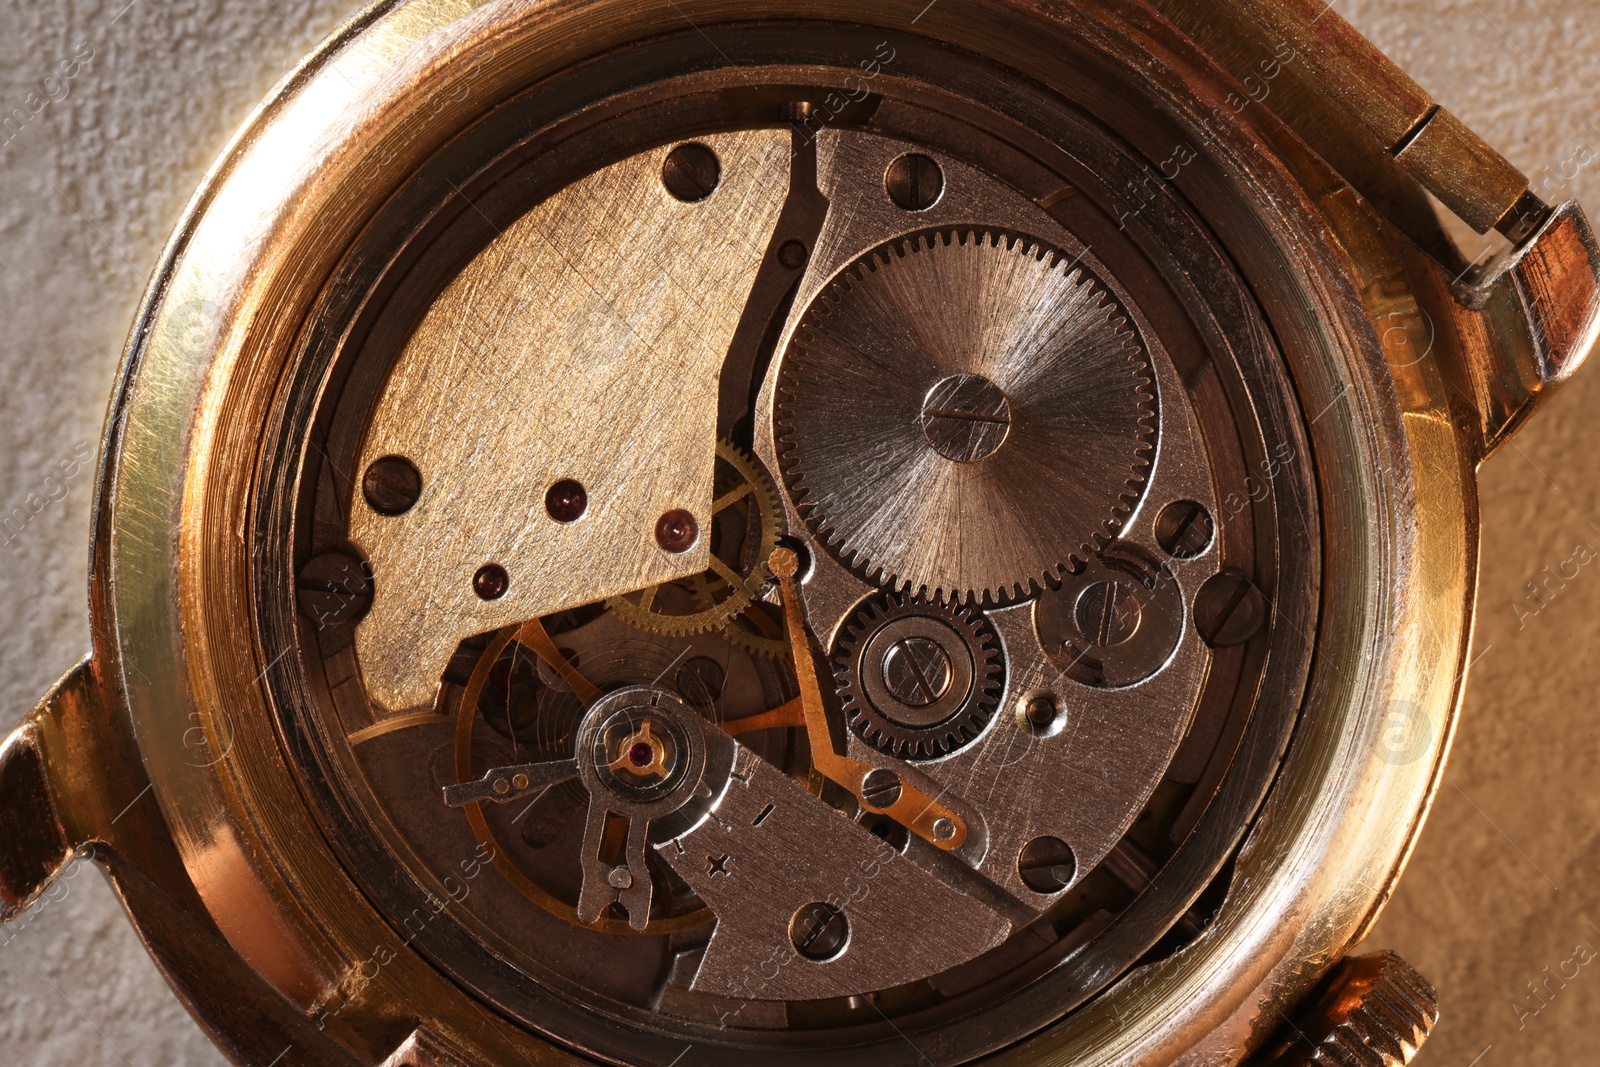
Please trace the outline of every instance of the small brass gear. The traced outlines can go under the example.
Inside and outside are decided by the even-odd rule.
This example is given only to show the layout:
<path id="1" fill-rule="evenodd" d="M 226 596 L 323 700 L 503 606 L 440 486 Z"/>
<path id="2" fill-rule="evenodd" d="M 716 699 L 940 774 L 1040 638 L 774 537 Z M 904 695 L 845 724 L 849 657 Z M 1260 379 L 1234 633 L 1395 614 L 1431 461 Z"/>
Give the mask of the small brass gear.
<path id="1" fill-rule="evenodd" d="M 785 629 L 781 610 L 778 606 L 755 598 L 723 625 L 722 634 L 729 643 L 751 654 L 771 660 L 787 660 L 792 658 L 791 645 Z"/>
<path id="2" fill-rule="evenodd" d="M 609 599 L 606 606 L 629 623 L 647 631 L 670 636 L 687 636 L 718 630 L 752 603 L 770 577 L 766 562 L 784 532 L 783 517 L 771 479 L 756 460 L 730 441 L 718 442 L 713 512 L 709 525 L 711 533 L 711 567 L 706 572 L 683 581 L 660 584 Z"/>

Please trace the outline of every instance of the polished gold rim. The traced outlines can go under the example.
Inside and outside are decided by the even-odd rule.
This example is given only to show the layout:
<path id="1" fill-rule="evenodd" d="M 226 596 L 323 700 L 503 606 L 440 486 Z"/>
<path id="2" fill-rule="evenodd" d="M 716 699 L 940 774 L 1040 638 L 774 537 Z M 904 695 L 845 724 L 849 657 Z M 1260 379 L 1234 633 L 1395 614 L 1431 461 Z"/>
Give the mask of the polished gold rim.
<path id="1" fill-rule="evenodd" d="M 454 130 L 515 88 L 634 36 L 753 17 L 750 4 L 699 0 L 558 4 L 409 2 L 381 6 L 310 62 L 257 116 L 175 240 L 137 329 L 113 433 L 97 536 L 97 647 L 112 660 L 154 788 L 195 886 L 222 932 L 254 969 L 307 1008 L 346 987 L 347 974 L 394 933 L 367 907 L 330 854 L 303 844 L 318 832 L 290 780 L 261 683 L 284 636 L 255 633 L 249 553 L 239 539 L 257 492 L 254 458 L 306 310 L 334 269 L 334 256 L 381 198 Z M 1403 261 L 1364 204 L 1336 191 L 1313 203 L 1302 190 L 1330 188 L 1329 178 L 1269 116 L 1229 128 L 1213 162 L 1255 192 L 1276 242 L 1232 249 L 1250 273 L 1272 274 L 1274 255 L 1289 249 L 1324 273 L 1301 275 L 1315 311 L 1293 328 L 1298 291 L 1263 291 L 1290 357 L 1319 456 L 1345 459 L 1318 463 L 1329 538 L 1369 535 L 1373 541 L 1327 563 L 1326 585 L 1342 593 L 1323 621 L 1325 640 L 1300 732 L 1236 873 L 1234 890 L 1215 926 L 1186 953 L 1151 968 L 1002 1058 L 1021 1063 L 1163 1062 L 1181 1049 L 1228 1050 L 1258 1038 L 1265 1007 L 1293 997 L 1370 925 L 1419 828 L 1450 733 L 1466 649 L 1476 559 L 1473 455 L 1454 425 L 1446 375 L 1437 362 L 1387 366 L 1379 322 L 1424 328 Z M 910 28 L 995 54 L 1042 83 L 1071 83 L 1058 47 L 1091 28 L 1082 15 L 1045 16 L 1030 5 L 812 2 L 763 3 L 770 17 L 868 20 L 899 33 Z M 1132 67 L 1157 54 L 1167 70 L 1150 87 L 1174 114 L 1191 116 L 1221 91 L 1219 75 L 1158 24 L 1118 23 L 1134 6 L 1108 3 L 1095 16 L 1127 36 L 1102 52 Z M 530 1040 L 505 1025 L 485 1033 L 472 1002 L 409 953 L 353 997 L 428 1007 L 444 1030 L 477 1033 L 478 1053 L 491 1059 Z M 1390 707 L 1412 706 L 1429 723 L 1431 742 L 1405 766 L 1384 761 L 1373 742 Z M 201 768 L 181 742 L 193 715 L 237 741 L 221 762 Z M 1390 498 L 1390 487 L 1408 480 L 1414 499 Z"/>

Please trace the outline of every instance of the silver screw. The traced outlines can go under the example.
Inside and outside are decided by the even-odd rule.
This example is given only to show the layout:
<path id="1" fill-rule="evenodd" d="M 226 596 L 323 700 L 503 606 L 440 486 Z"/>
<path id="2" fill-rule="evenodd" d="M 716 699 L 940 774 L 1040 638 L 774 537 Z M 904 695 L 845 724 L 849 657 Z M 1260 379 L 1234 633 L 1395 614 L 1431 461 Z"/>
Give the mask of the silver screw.
<path id="1" fill-rule="evenodd" d="M 1142 607 L 1135 584 L 1112 580 L 1095 583 L 1083 591 L 1075 606 L 1074 618 L 1082 634 L 1094 644 L 1103 647 L 1114 647 L 1130 640 L 1138 630 L 1142 617 Z"/>
<path id="2" fill-rule="evenodd" d="M 890 694 L 907 708 L 924 708 L 936 703 L 948 692 L 953 678 L 953 666 L 948 654 L 937 642 L 928 638 L 912 636 L 903 639 L 890 647 L 883 659 L 883 680 Z"/>
<path id="3" fill-rule="evenodd" d="M 998 451 L 1008 437 L 1012 422 L 1011 405 L 1004 392 L 992 382 L 978 375 L 960 374 L 942 380 L 933 386 L 925 397 L 921 418 L 921 427 L 928 443 L 939 454 L 956 462 L 969 463 L 984 459 Z"/>
<path id="4" fill-rule="evenodd" d="M 621 890 L 631 889 L 634 880 L 631 872 L 627 867 L 619 866 L 612 869 L 608 876 L 608 883 L 614 888 Z"/>
<path id="5" fill-rule="evenodd" d="M 892 807 L 900 798 L 902 791 L 902 784 L 898 776 L 890 771 L 881 768 L 870 771 L 865 777 L 862 784 L 862 797 L 868 806 L 881 811 Z"/>

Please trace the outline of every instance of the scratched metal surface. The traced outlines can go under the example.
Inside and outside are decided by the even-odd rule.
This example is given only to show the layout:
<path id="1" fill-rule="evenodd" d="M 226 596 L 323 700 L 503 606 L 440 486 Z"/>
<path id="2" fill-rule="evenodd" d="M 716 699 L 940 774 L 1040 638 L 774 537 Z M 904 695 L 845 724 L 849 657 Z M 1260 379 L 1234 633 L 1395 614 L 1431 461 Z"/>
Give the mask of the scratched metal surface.
<path id="1" fill-rule="evenodd" d="M 105 0 L 0 0 L 0 124 L 0 244 L 0 382 L 0 508 L 28 516 L 0 534 L 0 725 L 9 726 L 88 645 L 84 598 L 93 459 L 123 337 L 166 235 L 228 135 L 317 40 L 360 6 L 346 0 Z M 1600 959 L 1578 949 L 1600 949 L 1600 890 L 1594 860 L 1600 828 L 1600 736 L 1595 695 L 1600 685 L 1600 457 L 1600 374 L 1590 370 L 1484 472 L 1484 563 L 1476 665 L 1451 768 L 1407 878 L 1369 944 L 1399 948 L 1443 988 L 1444 1019 L 1418 1064 L 1432 1067 L 1520 1067 L 1595 1062 L 1600 1053 Z M 1337 8 L 1531 175 L 1550 199 L 1570 194 L 1600 205 L 1600 10 L 1592 0 L 1340 0 Z M 0 1046 L 16 1067 L 188 1067 L 223 1063 L 160 981 L 101 879 L 85 866 L 24 926 L 0 934 Z M 43 84 L 65 62 L 73 77 Z"/>
<path id="2" fill-rule="evenodd" d="M 357 626 L 356 643 L 368 692 L 378 704 L 395 713 L 432 703 L 440 674 L 463 637 L 703 572 L 708 566 L 710 537 L 676 557 L 656 545 L 655 522 L 672 509 L 687 509 L 710 528 L 719 373 L 790 186 L 788 133 L 759 130 L 703 138 L 722 159 L 722 182 L 704 202 L 681 203 L 661 183 L 665 147 L 615 164 L 555 195 L 506 229 L 450 284 L 405 347 L 375 412 L 359 469 L 387 455 L 407 455 L 422 471 L 424 488 L 416 507 L 401 516 L 382 516 L 358 499 L 351 509 L 351 538 L 372 563 L 376 581 L 372 612 Z M 559 523 L 545 512 L 545 491 L 561 479 L 575 479 L 587 488 L 589 508 L 578 522 Z M 474 571 L 491 560 L 507 568 L 512 582 L 504 597 L 486 603 L 472 592 Z"/>

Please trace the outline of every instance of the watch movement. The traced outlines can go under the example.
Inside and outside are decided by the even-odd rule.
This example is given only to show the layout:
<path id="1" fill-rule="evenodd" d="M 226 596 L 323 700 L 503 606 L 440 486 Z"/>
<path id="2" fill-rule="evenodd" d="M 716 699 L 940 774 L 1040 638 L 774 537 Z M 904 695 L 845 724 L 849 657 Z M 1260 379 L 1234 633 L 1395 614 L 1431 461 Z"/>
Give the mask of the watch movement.
<path id="1" fill-rule="evenodd" d="M 267 1067 L 573 1066 L 1407 1064 L 1439 1015 L 1435 989 L 1396 955 L 1350 956 L 1398 879 L 1436 789 L 1466 673 L 1477 568 L 1476 469 L 1583 363 L 1600 328 L 1600 255 L 1580 207 L 1542 202 L 1519 172 L 1320 2 L 1308 0 L 877 0 L 389 0 L 351 21 L 275 91 L 222 157 L 173 236 L 131 334 L 102 449 L 90 592 L 94 647 L 0 748 L 0 911 L 15 917 L 88 845 L 177 993 L 232 1060 Z M 1468 260 L 1451 228 L 1492 236 L 1493 254 Z"/>

